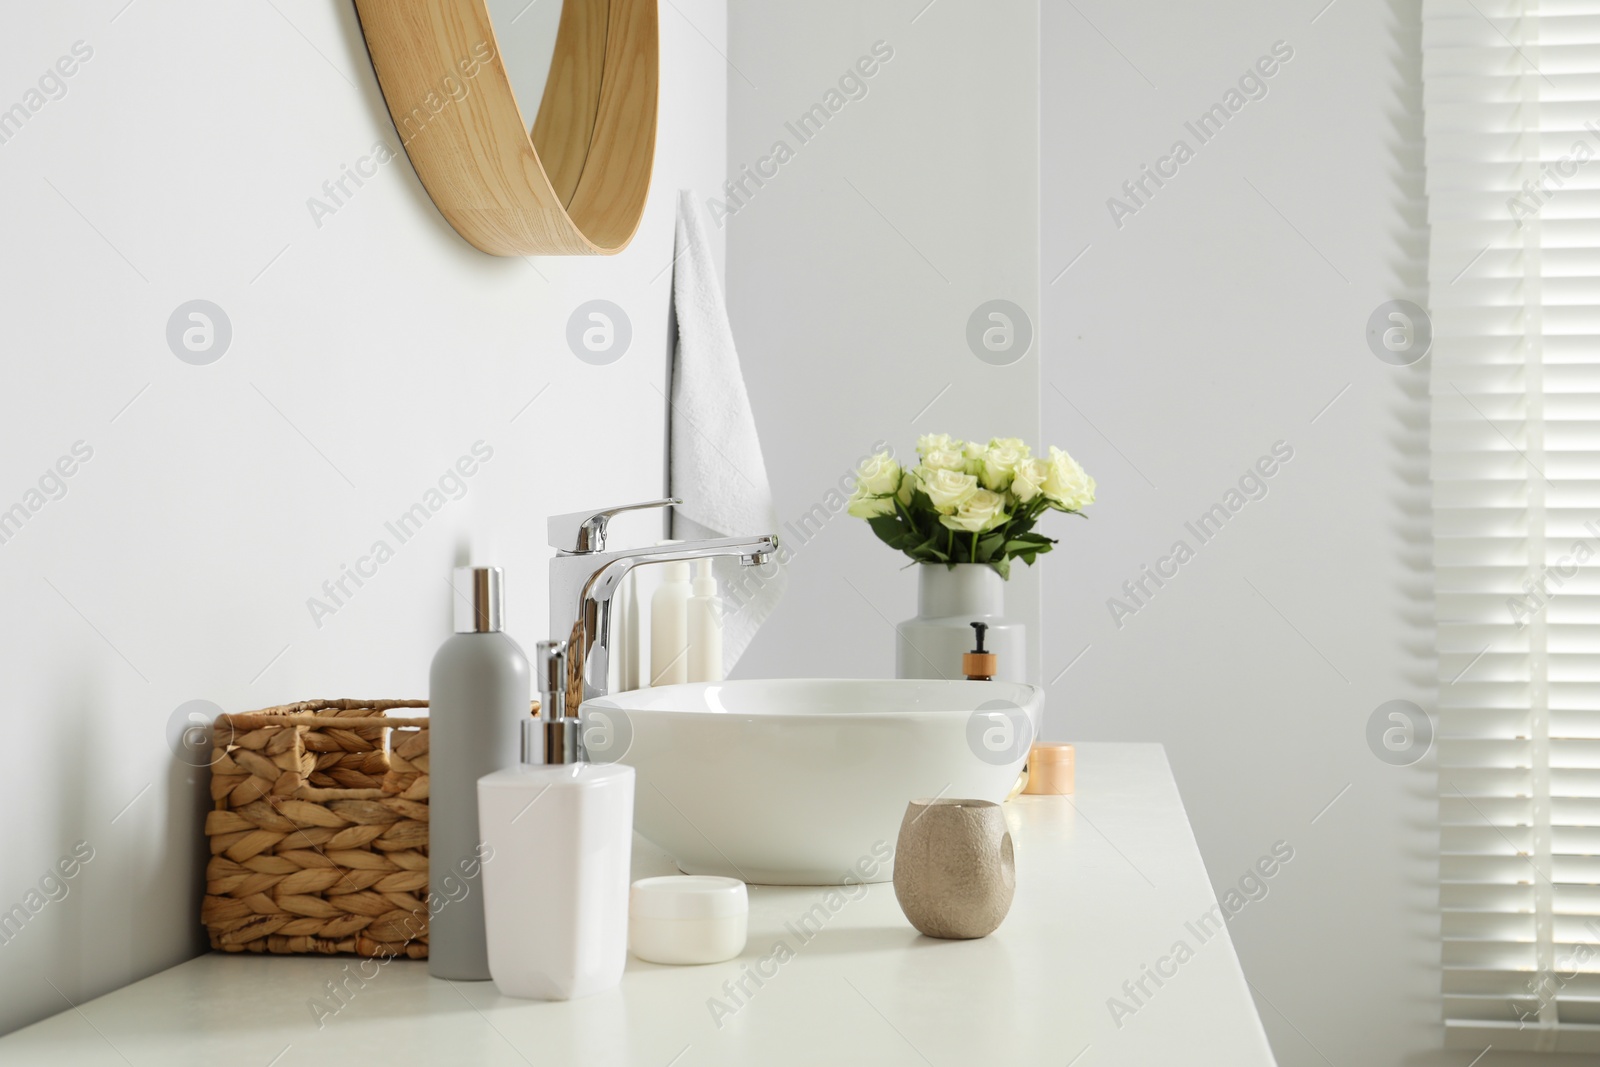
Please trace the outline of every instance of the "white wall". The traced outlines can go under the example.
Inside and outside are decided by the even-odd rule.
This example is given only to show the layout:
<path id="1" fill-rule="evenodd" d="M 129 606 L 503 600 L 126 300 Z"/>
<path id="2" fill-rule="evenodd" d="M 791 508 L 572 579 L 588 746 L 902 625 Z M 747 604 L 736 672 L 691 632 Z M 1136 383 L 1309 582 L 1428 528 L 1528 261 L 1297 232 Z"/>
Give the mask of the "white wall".
<path id="1" fill-rule="evenodd" d="M 397 144 L 351 8 L 345 0 L 281 0 L 259 4 L 104 1 L 13 10 L 0 41 L 0 110 L 10 106 L 78 40 L 94 54 L 0 151 L 0 275 L 5 363 L 0 405 L 0 508 L 23 499 L 45 469 L 82 440 L 94 454 L 0 551 L 0 671 L 6 679 L 5 744 L 0 750 L 0 910 L 19 903 L 80 839 L 95 857 L 0 950 L 0 1032 L 184 959 L 204 946 L 198 923 L 203 776 L 177 762 L 168 740 L 169 716 L 197 698 L 237 712 L 312 697 L 424 696 L 431 652 L 449 631 L 447 569 L 470 554 L 508 567 L 510 631 L 526 645 L 543 638 L 547 513 L 659 496 L 673 191 L 720 181 L 725 161 L 724 2 L 679 0 L 662 8 L 663 76 L 659 159 L 648 216 L 632 249 L 611 261 L 493 259 L 470 248 L 442 221 L 401 156 L 317 227 L 306 201 L 381 140 Z M 451 502 L 318 629 L 306 604 L 479 439 L 494 453 Z M 631 350 L 610 367 L 579 362 L 563 340 L 569 312 L 594 297 L 622 305 L 635 327 Z M 166 346 L 165 325 L 175 306 L 199 296 L 222 306 L 233 325 L 231 348 L 209 367 L 181 363 Z"/>
<path id="2" fill-rule="evenodd" d="M 915 614 L 915 574 L 860 521 L 838 512 L 821 526 L 795 530 L 880 439 L 906 460 L 921 433 L 946 432 L 973 438 L 1016 435 L 1038 443 L 1038 345 L 1007 367 L 981 362 L 967 346 L 967 318 L 985 300 L 1007 299 L 1038 319 L 1038 3 L 1010 0 L 980 5 L 912 0 L 864 5 L 837 0 L 802 5 L 736 0 L 730 4 L 729 178 L 739 179 L 784 141 L 794 153 L 760 188 L 750 181 L 728 218 L 730 312 L 766 455 L 784 535 L 796 552 L 787 594 L 737 667 L 739 676 L 892 676 L 895 622 Z M 827 96 L 874 47 L 893 58 L 866 64 L 874 72 L 805 144 L 788 125 Z M 1028 623 L 1038 639 L 1038 577 L 1020 566 L 1009 587 L 1007 614 Z M 1045 524 L 1073 541 L 1075 519 Z"/>
<path id="3" fill-rule="evenodd" d="M 1044 23 L 1044 277 L 1048 283 L 1086 247 L 1082 259 L 1045 290 L 1045 424 L 1049 435 L 1072 440 L 1100 481 L 1100 503 L 1077 552 L 1053 558 L 1046 582 L 1046 626 L 1057 655 L 1084 657 L 1050 689 L 1051 703 L 1070 712 L 1062 737 L 1165 742 L 1214 883 L 1221 893 L 1275 840 L 1291 842 L 1296 857 L 1230 928 L 1281 1064 L 1465 1065 L 1472 1055 L 1442 1054 L 1433 760 L 1403 769 L 1380 763 L 1363 739 L 1368 717 L 1380 703 L 1401 697 L 1432 708 L 1432 618 L 1426 445 L 1426 364 L 1400 369 L 1378 361 L 1363 343 L 1366 316 L 1387 298 L 1425 299 L 1418 3 L 1237 2 L 1133 7 L 1088 0 L 1048 7 Z M 1295 449 L 1263 499 L 1246 505 L 1119 629 L 1106 602 L 1187 534 L 1184 525 L 1215 503 L 1278 440 Z M 1185 128 L 1281 39 L 1294 57 L 1204 146 Z M 1105 202 L 1182 137 L 1198 150 L 1120 229 Z M 1126 1025 L 1163 1026 L 1159 1002 Z"/>

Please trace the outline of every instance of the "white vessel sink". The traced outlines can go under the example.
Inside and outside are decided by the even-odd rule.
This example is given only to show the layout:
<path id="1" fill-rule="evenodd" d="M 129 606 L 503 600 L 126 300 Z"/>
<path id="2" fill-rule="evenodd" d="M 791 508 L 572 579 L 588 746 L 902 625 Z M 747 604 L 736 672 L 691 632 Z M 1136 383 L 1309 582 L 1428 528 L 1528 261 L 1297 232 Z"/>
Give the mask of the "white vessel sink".
<path id="1" fill-rule="evenodd" d="M 892 853 L 906 806 L 913 799 L 936 796 L 1004 801 L 1040 724 L 1044 691 L 1034 685 L 971 681 L 775 679 L 663 686 L 594 699 L 582 704 L 584 742 L 592 761 L 623 762 L 637 768 L 635 828 L 674 856 L 686 873 L 724 875 L 755 883 L 823 885 L 892 879 Z"/>

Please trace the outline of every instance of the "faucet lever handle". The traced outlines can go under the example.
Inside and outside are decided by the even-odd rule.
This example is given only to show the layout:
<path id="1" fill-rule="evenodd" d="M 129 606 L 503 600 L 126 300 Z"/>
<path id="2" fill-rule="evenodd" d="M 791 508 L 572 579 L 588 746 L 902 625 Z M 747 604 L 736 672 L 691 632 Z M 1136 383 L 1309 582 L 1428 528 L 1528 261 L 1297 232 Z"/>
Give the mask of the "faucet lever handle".
<path id="1" fill-rule="evenodd" d="M 609 520 L 619 513 L 637 510 L 672 507 L 682 502 L 677 497 L 611 507 L 596 511 L 585 511 L 555 516 L 548 518 L 548 534 L 550 547 L 567 554 L 585 554 L 603 551 Z"/>

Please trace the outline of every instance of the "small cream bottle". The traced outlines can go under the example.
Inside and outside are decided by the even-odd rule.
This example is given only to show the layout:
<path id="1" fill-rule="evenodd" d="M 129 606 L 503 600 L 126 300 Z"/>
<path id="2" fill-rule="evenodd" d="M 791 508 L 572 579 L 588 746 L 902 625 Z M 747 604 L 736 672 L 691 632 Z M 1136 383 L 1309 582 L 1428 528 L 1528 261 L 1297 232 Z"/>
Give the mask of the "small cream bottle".
<path id="1" fill-rule="evenodd" d="M 688 641 L 688 682 L 716 682 L 724 679 L 723 655 L 722 606 L 711 559 L 696 560 L 690 598 L 687 603 Z"/>
<path id="2" fill-rule="evenodd" d="M 650 665 L 649 686 L 659 686 L 683 683 L 689 681 L 688 648 L 688 602 L 691 596 L 690 567 L 688 561 L 673 561 L 663 564 L 664 577 L 651 602 Z"/>

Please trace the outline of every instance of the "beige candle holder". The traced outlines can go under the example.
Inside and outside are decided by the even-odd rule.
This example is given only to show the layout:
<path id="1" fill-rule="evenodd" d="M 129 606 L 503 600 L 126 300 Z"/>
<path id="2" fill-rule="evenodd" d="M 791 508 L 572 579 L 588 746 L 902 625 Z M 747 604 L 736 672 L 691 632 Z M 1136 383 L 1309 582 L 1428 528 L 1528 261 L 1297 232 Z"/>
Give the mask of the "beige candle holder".
<path id="1" fill-rule="evenodd" d="M 911 801 L 904 815 L 895 854 L 894 883 L 897 899 L 911 925 L 927 936 L 945 939 L 982 938 L 997 929 L 1010 910 L 1016 882 L 1012 842 L 1001 806 L 984 800 L 935 798 Z"/>

